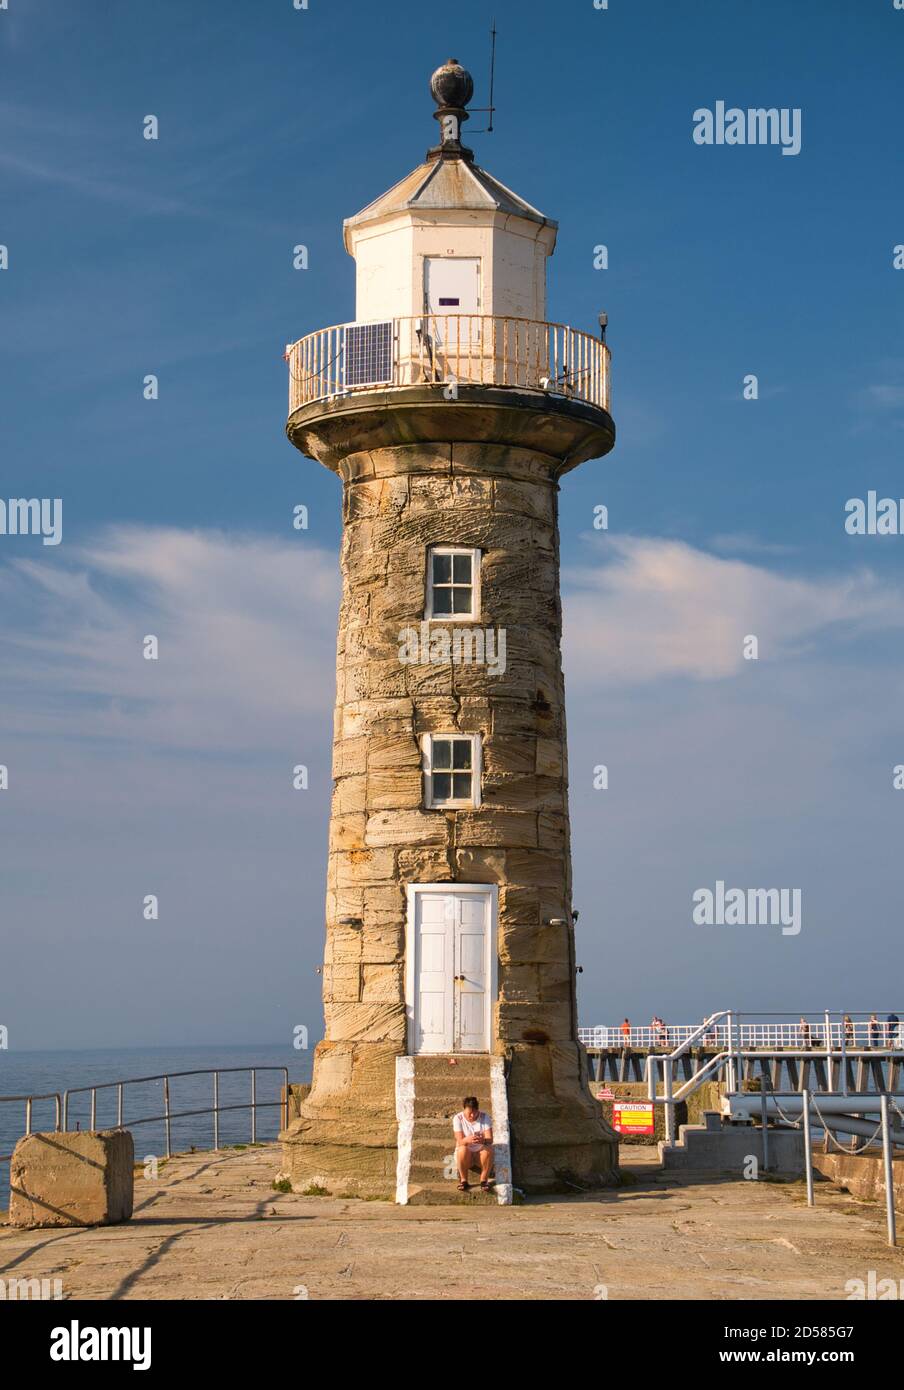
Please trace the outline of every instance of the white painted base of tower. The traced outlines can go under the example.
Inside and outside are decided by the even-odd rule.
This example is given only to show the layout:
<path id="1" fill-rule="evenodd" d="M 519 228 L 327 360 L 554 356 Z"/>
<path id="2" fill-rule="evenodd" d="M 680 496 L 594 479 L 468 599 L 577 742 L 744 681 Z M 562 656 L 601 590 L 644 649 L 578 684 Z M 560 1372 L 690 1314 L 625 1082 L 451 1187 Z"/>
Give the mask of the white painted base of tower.
<path id="1" fill-rule="evenodd" d="M 492 1057 L 491 1062 L 491 1116 L 493 1123 L 495 1171 L 496 1175 L 495 1190 L 500 1205 L 511 1205 L 513 1198 L 511 1171 L 509 1117 L 503 1057 Z"/>
<path id="2" fill-rule="evenodd" d="M 395 1091 L 398 1126 L 398 1147 L 396 1193 L 396 1204 L 408 1204 L 408 1192 L 414 1123 L 414 1102 L 415 1094 L 414 1071 L 414 1057 L 401 1055 L 396 1062 Z"/>

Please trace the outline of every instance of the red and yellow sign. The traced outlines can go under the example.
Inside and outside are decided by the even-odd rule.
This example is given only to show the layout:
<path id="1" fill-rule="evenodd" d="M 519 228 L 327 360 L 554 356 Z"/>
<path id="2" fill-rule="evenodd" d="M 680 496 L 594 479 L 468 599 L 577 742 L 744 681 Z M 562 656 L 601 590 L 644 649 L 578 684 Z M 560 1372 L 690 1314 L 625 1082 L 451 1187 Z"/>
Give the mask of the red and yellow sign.
<path id="1" fill-rule="evenodd" d="M 613 1105 L 613 1126 L 618 1133 L 634 1135 L 654 1135 L 654 1104 L 628 1100 L 614 1100 Z"/>

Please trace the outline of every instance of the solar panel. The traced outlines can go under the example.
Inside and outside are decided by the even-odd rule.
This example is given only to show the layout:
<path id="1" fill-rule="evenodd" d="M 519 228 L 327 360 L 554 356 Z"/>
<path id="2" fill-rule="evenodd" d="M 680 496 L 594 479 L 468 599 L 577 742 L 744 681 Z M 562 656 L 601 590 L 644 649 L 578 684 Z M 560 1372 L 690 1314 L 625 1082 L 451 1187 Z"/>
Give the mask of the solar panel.
<path id="1" fill-rule="evenodd" d="M 392 380 L 392 321 L 385 322 L 348 325 L 345 330 L 344 380 L 346 387 L 384 383 Z"/>

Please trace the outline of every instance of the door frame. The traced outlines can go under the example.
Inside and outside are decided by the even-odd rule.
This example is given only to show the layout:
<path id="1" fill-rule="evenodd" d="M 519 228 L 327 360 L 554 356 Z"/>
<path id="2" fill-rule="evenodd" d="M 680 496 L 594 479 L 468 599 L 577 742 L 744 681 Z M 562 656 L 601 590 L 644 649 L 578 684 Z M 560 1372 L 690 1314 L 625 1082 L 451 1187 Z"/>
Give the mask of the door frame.
<path id="1" fill-rule="evenodd" d="M 486 936 L 486 959 L 485 1025 L 488 1053 L 493 1053 L 493 1006 L 498 995 L 498 885 L 486 883 L 461 883 L 448 881 L 443 883 L 410 883 L 406 888 L 405 988 L 406 1038 L 407 1055 L 444 1055 L 440 1054 L 418 1054 L 414 1053 L 415 1031 L 415 1013 L 417 993 L 415 916 L 417 895 L 429 893 L 444 896 L 478 894 L 489 897 L 489 921 Z"/>

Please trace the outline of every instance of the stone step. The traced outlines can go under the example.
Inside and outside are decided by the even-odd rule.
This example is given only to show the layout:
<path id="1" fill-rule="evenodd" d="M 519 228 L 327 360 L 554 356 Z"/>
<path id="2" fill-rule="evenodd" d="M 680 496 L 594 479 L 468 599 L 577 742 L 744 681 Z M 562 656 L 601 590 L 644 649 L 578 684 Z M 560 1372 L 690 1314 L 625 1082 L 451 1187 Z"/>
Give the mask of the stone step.
<path id="1" fill-rule="evenodd" d="M 483 1100 L 482 1090 L 487 1097 L 490 1092 L 491 1081 L 489 1071 L 481 1072 L 455 1073 L 420 1076 L 415 1074 L 415 1090 L 438 1094 L 447 1094 L 461 1099 L 465 1094 L 475 1093 Z"/>
<path id="2" fill-rule="evenodd" d="M 418 1116 L 423 1115 L 425 1120 L 432 1116 L 439 1120 L 448 1119 L 450 1123 L 453 1115 L 457 1115 L 462 1107 L 462 1097 L 458 1095 L 449 1095 L 448 1091 L 438 1091 L 434 1094 L 429 1091 L 414 1091 L 414 1115 Z M 490 1101 L 484 1101 L 483 1095 L 477 1090 L 477 1096 L 482 1111 L 491 1111 Z"/>
<path id="3" fill-rule="evenodd" d="M 412 1166 L 419 1163 L 431 1165 L 435 1168 L 442 1168 L 447 1160 L 455 1151 L 452 1144 L 444 1141 L 426 1142 L 415 1137 L 412 1144 L 411 1155 Z"/>
<path id="4" fill-rule="evenodd" d="M 484 1075 L 489 1078 L 491 1058 L 489 1054 L 456 1054 L 453 1061 L 449 1056 L 419 1056 L 415 1057 L 414 1072 L 416 1079 L 424 1079 L 461 1076 L 471 1076 Z"/>
<path id="5" fill-rule="evenodd" d="M 414 1183 L 409 1186 L 408 1204 L 413 1206 L 432 1205 L 469 1204 L 497 1206 L 499 1202 L 494 1189 L 486 1194 L 476 1187 L 465 1193 L 459 1192 L 455 1182 L 427 1182 Z"/>
<path id="6" fill-rule="evenodd" d="M 441 1154 L 434 1156 L 412 1155 L 409 1173 L 409 1182 L 429 1182 L 447 1182 L 453 1185 L 457 1182 L 457 1178 L 446 1176 L 446 1166 L 450 1154 Z M 475 1182 L 479 1181 L 479 1169 L 476 1165 L 471 1171 L 470 1181 Z"/>
<path id="7" fill-rule="evenodd" d="M 447 1101 L 441 1098 L 425 1097 L 416 1094 L 414 1102 L 414 1116 L 416 1121 L 434 1119 L 446 1125 L 451 1134 L 451 1120 L 462 1108 L 460 1100 Z"/>
<path id="8" fill-rule="evenodd" d="M 422 1117 L 415 1120 L 412 1137 L 413 1146 L 422 1145 L 442 1147 L 446 1151 L 451 1151 L 455 1146 L 455 1138 L 451 1124 L 448 1119 L 431 1117 L 427 1118 Z"/>
<path id="9" fill-rule="evenodd" d="M 476 1094 L 482 1105 L 487 1109 L 491 1092 L 491 1082 L 488 1075 L 473 1075 L 464 1077 L 415 1078 L 415 1093 L 445 1099 L 456 1100 L 460 1108 L 463 1095 Z"/>
<path id="10" fill-rule="evenodd" d="M 452 1179 L 446 1178 L 445 1165 L 446 1155 L 440 1155 L 434 1158 L 415 1157 L 413 1153 L 409 1171 L 409 1183 L 436 1182 L 451 1182 Z"/>
<path id="11" fill-rule="evenodd" d="M 439 1069 L 430 1068 L 424 1072 L 415 1067 L 415 1080 L 425 1084 L 437 1082 L 451 1082 L 456 1089 L 461 1089 L 461 1081 L 484 1078 L 488 1081 L 490 1076 L 489 1062 L 479 1065 L 470 1064 L 466 1066 L 446 1067 Z"/>
<path id="12" fill-rule="evenodd" d="M 450 1143 L 454 1142 L 451 1120 L 447 1117 L 431 1115 L 415 1117 L 414 1134 L 415 1138 L 425 1138 L 448 1139 Z"/>

